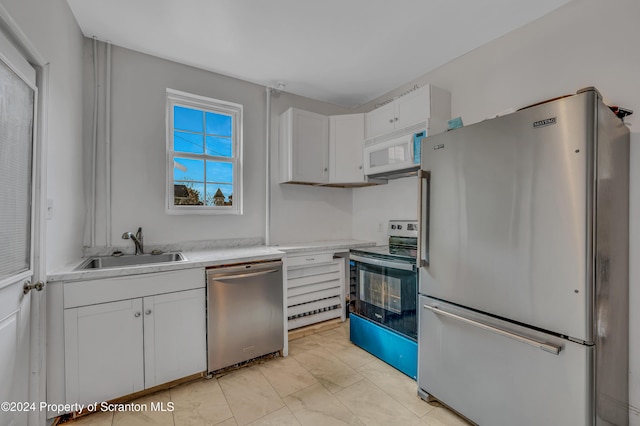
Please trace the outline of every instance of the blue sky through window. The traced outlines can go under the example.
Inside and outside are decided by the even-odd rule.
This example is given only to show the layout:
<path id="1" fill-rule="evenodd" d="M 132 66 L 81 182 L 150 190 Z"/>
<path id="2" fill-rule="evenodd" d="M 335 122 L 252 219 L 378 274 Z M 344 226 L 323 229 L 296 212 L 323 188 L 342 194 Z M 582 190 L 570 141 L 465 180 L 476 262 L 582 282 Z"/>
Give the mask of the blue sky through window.
<path id="1" fill-rule="evenodd" d="M 233 158 L 233 116 L 210 112 L 174 105 L 173 116 L 173 148 L 177 155 L 174 158 L 174 185 L 183 185 L 197 193 L 198 201 L 209 206 L 215 205 L 214 196 L 219 189 L 224 194 L 224 203 L 229 203 L 233 194 L 233 163 L 224 161 L 216 161 L 206 156 Z M 178 156 L 182 153 L 205 155 L 202 159 L 189 158 Z"/>

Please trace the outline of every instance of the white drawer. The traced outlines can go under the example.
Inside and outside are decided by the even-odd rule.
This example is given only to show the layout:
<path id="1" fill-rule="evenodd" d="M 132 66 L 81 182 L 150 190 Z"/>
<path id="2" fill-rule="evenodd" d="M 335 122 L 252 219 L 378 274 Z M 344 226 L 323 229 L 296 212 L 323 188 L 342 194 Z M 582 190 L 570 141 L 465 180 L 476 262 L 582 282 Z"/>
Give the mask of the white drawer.
<path id="1" fill-rule="evenodd" d="M 331 263 L 327 263 L 318 265 L 304 266 L 297 266 L 293 268 L 288 268 L 288 272 L 287 277 L 289 280 L 331 273 L 339 273 L 340 269 L 340 263 L 343 261 L 339 259 L 337 260 L 332 260 Z"/>
<path id="2" fill-rule="evenodd" d="M 292 296 L 287 298 L 288 307 L 304 304 L 332 297 L 338 297 L 338 300 L 340 300 L 340 287 L 335 287 L 322 290 L 312 292 L 304 293 L 297 295 Z"/>
<path id="3" fill-rule="evenodd" d="M 304 286 L 327 281 L 339 280 L 341 276 L 339 271 L 338 271 L 325 274 L 289 279 L 287 283 L 287 288 L 292 289 L 297 287 Z"/>
<path id="4" fill-rule="evenodd" d="M 334 309 L 327 311 L 323 311 L 316 314 L 289 319 L 287 323 L 288 325 L 288 330 L 291 330 L 308 325 L 336 318 L 340 318 L 342 310 L 340 309 Z"/>
<path id="5" fill-rule="evenodd" d="M 342 306 L 339 295 L 335 297 L 327 298 L 307 303 L 299 304 L 288 308 L 287 315 L 290 317 L 301 314 L 318 310 L 322 310 L 337 305 Z"/>
<path id="6" fill-rule="evenodd" d="M 205 276 L 203 268 L 179 270 L 132 275 L 68 283 L 64 283 L 64 309 L 69 308 L 148 296 L 205 287 Z"/>
<path id="7" fill-rule="evenodd" d="M 306 255 L 300 256 L 292 256 L 287 258 L 288 267 L 304 266 L 331 262 L 333 259 L 333 253 L 311 253 Z"/>

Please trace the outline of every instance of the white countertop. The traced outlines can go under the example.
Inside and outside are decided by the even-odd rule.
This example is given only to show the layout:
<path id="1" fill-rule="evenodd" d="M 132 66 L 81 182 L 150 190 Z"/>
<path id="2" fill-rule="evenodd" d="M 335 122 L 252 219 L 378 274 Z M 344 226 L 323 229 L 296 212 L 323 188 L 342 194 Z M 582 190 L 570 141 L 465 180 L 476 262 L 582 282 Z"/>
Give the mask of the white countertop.
<path id="1" fill-rule="evenodd" d="M 363 247 L 375 245 L 376 243 L 358 240 L 333 240 L 327 241 L 305 242 L 274 246 L 259 246 L 224 248 L 220 248 L 190 251 L 186 250 L 181 251 L 185 257 L 185 261 L 141 265 L 111 268 L 79 270 L 74 270 L 87 258 L 79 259 L 54 272 L 48 274 L 46 282 L 76 281 L 150 273 L 204 267 L 259 261 L 278 260 L 289 254 L 314 252 L 327 250 L 340 251 L 347 251 L 352 247 Z"/>
<path id="2" fill-rule="evenodd" d="M 337 251 L 347 251 L 351 248 L 360 247 L 367 247 L 374 246 L 376 242 L 349 239 L 347 240 L 334 240 L 310 242 L 288 243 L 272 246 L 273 247 L 290 255 L 297 253 L 303 253 L 328 250 Z"/>

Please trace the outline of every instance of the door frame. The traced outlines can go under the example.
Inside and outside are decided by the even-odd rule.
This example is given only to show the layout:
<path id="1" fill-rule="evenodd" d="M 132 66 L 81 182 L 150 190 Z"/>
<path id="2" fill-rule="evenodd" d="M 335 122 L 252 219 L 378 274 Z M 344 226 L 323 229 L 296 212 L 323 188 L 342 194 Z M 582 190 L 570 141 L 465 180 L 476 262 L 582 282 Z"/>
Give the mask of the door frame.
<path id="1" fill-rule="evenodd" d="M 12 43 L 17 50 L 31 65 L 36 70 L 37 104 L 35 115 L 32 161 L 32 236 L 31 243 L 32 249 L 31 268 L 33 272 L 33 281 L 46 283 L 46 221 L 47 189 L 46 185 L 47 165 L 46 152 L 48 128 L 49 66 L 48 61 L 36 48 L 2 4 L 0 2 L 0 30 Z M 44 291 L 31 291 L 29 383 L 29 400 L 38 403 L 46 401 L 46 285 Z M 46 425 L 47 410 L 34 410 L 29 412 L 28 425 Z"/>

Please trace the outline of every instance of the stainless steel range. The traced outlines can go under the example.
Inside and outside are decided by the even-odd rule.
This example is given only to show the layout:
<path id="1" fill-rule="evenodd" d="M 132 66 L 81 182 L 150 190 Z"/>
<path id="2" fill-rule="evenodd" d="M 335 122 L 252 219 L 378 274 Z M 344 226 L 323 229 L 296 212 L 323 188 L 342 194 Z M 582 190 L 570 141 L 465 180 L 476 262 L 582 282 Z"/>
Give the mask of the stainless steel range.
<path id="1" fill-rule="evenodd" d="M 416 265 L 417 255 L 418 221 L 390 220 L 388 226 L 389 245 L 350 250 L 351 279 L 350 302 L 350 335 L 351 341 L 414 379 L 417 375 L 417 321 L 416 310 L 418 273 Z"/>

